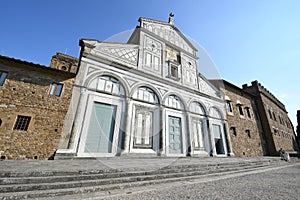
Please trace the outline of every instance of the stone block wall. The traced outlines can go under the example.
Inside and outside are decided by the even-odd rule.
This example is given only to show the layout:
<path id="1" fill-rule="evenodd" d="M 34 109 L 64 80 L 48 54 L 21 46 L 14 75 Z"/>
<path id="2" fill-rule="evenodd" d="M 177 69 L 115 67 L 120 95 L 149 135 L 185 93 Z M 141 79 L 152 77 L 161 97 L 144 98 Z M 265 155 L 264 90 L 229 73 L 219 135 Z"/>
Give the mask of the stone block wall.
<path id="1" fill-rule="evenodd" d="M 243 85 L 243 90 L 248 92 L 255 96 L 256 105 L 257 105 L 261 120 L 262 130 L 263 128 L 263 133 L 267 141 L 268 149 L 268 155 L 277 155 L 280 148 L 291 152 L 300 151 L 296 140 L 296 136 L 294 131 L 293 126 L 288 116 L 288 114 L 283 103 L 279 101 L 276 97 L 257 81 L 253 81 L 249 87 L 247 84 Z"/>
<path id="2" fill-rule="evenodd" d="M 273 153 L 278 152 L 280 148 L 281 148 L 288 151 L 297 151 L 298 149 L 296 138 L 293 128 L 293 127 L 289 118 L 286 111 L 277 106 L 277 105 L 266 96 L 262 94 L 261 98 L 263 103 L 262 103 L 266 112 L 267 119 L 262 123 L 268 123 L 268 124 L 270 131 L 269 133 L 273 139 L 274 143 L 274 148 Z"/>
<path id="3" fill-rule="evenodd" d="M 31 63 L 10 58 L 0 56 L 0 71 L 4 71 L 8 73 L 7 77 L 4 83 L 0 88 L 0 118 L 2 123 L 0 125 L 0 150 L 2 159 L 47 159 L 52 156 L 58 147 L 65 118 L 71 97 L 73 85 L 75 78 L 75 74 L 70 73 Z M 18 115 L 27 116 L 31 117 L 28 130 L 16 130 L 14 129 Z M 52 83 L 58 83 L 63 84 L 62 94 L 58 97 L 50 94 L 50 88 Z"/>
<path id="4" fill-rule="evenodd" d="M 227 111 L 227 121 L 232 147 L 233 152 L 236 156 L 241 157 L 245 157 L 264 156 L 263 147 L 264 141 L 259 130 L 257 122 L 256 109 L 254 104 L 253 106 L 253 97 L 249 94 L 245 92 L 241 89 L 225 81 L 224 82 L 224 88 L 223 90 L 226 96 L 226 100 L 230 102 L 232 108 L 232 112 Z M 238 109 L 239 103 L 243 111 L 243 115 L 240 115 L 239 108 Z M 250 117 L 249 117 L 246 109 L 249 109 Z"/>

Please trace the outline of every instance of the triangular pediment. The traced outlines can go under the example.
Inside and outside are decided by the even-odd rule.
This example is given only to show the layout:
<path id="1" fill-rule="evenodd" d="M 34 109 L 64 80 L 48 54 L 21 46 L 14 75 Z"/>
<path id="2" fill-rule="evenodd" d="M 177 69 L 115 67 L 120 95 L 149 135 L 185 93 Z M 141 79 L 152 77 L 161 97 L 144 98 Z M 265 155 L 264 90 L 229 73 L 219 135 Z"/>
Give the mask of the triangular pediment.
<path id="1" fill-rule="evenodd" d="M 210 96 L 218 98 L 222 98 L 220 96 L 220 91 L 209 82 L 206 78 L 201 75 L 200 74 L 198 78 L 199 82 L 198 80 L 199 88 L 200 92 L 201 92 Z"/>
<path id="2" fill-rule="evenodd" d="M 139 25 L 143 28 L 144 28 L 152 33 L 169 42 L 175 46 L 180 48 L 193 55 L 196 55 L 197 50 L 191 42 L 173 25 L 169 23 L 153 20 L 144 18 L 140 18 L 139 20 L 141 24 Z"/>

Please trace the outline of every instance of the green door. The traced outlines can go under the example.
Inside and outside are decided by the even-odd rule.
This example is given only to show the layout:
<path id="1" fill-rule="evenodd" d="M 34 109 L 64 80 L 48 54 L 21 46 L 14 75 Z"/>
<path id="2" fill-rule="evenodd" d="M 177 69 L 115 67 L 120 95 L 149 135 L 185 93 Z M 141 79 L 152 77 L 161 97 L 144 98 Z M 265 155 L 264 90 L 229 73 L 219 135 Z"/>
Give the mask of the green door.
<path id="1" fill-rule="evenodd" d="M 112 151 L 113 136 L 115 123 L 116 107 L 115 105 L 112 105 L 94 102 L 90 119 L 88 131 L 85 146 L 84 152 L 87 153 L 111 153 Z"/>
<path id="2" fill-rule="evenodd" d="M 169 118 L 169 153 L 172 154 L 181 154 L 182 152 L 182 142 L 181 125 L 181 118 L 171 116 L 167 117 Z"/>

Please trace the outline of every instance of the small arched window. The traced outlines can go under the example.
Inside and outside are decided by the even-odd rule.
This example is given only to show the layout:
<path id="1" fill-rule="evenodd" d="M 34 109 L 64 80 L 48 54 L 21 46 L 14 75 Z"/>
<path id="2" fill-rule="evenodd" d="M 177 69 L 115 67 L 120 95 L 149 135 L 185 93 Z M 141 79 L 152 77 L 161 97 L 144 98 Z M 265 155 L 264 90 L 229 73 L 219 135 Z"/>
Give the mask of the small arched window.
<path id="1" fill-rule="evenodd" d="M 147 87 L 139 87 L 137 91 L 135 91 L 132 97 L 133 97 L 133 99 L 139 100 L 151 103 L 157 104 L 159 103 L 158 98 L 155 92 L 151 89 Z"/>
<path id="2" fill-rule="evenodd" d="M 62 66 L 61 68 L 63 71 L 67 71 L 67 67 L 66 66 Z"/>
<path id="3" fill-rule="evenodd" d="M 116 79 L 112 77 L 108 76 L 101 76 L 96 78 L 91 81 L 88 87 L 91 89 L 93 89 L 99 92 L 102 92 L 120 96 L 125 95 L 125 92 L 123 87 L 121 83 Z"/>
<path id="4" fill-rule="evenodd" d="M 206 114 L 205 111 L 204 107 L 198 102 L 193 102 L 190 107 L 190 111 L 194 113 L 201 114 L 199 115 L 204 115 Z"/>
<path id="5" fill-rule="evenodd" d="M 165 105 L 169 107 L 178 109 L 183 110 L 184 108 L 183 104 L 180 98 L 175 95 L 170 95 L 166 100 Z"/>
<path id="6" fill-rule="evenodd" d="M 218 119 L 222 119 L 222 115 L 220 111 L 218 111 L 220 110 L 216 108 L 212 108 L 211 112 L 211 116 Z"/>

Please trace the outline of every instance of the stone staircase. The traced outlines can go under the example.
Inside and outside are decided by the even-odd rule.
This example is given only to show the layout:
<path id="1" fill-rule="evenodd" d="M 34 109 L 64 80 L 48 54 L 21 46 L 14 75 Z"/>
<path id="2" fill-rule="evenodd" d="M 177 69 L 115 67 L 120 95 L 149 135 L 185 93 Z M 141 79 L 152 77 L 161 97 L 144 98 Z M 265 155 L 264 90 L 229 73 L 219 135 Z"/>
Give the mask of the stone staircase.
<path id="1" fill-rule="evenodd" d="M 97 170 L 98 169 L 81 170 L 49 171 L 13 172 L 0 172 L 0 199 L 4 199 L 47 198 L 63 196 L 65 200 L 69 198 L 65 195 L 87 194 L 88 193 L 118 190 L 131 187 L 137 187 L 155 184 L 160 184 L 177 181 L 195 179 L 199 179 L 206 176 L 217 176 L 226 173 L 233 173 L 249 171 L 270 167 L 276 165 L 285 164 L 277 159 L 270 160 L 264 159 L 266 160 L 237 161 L 239 162 L 219 163 L 185 164 L 166 166 L 156 170 L 116 169 L 109 168 Z"/>

